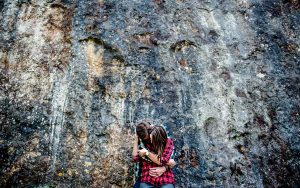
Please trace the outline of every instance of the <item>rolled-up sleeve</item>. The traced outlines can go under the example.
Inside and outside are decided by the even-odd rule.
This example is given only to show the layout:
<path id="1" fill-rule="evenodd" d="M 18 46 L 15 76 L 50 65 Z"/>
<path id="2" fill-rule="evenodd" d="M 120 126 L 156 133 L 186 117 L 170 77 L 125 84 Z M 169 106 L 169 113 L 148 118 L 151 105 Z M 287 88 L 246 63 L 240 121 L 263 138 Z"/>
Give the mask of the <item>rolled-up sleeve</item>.
<path id="1" fill-rule="evenodd" d="M 165 166 L 168 162 L 172 154 L 174 146 L 173 141 L 173 140 L 169 138 L 168 137 L 167 142 L 162 155 L 160 159 L 160 162 L 161 166 Z"/>

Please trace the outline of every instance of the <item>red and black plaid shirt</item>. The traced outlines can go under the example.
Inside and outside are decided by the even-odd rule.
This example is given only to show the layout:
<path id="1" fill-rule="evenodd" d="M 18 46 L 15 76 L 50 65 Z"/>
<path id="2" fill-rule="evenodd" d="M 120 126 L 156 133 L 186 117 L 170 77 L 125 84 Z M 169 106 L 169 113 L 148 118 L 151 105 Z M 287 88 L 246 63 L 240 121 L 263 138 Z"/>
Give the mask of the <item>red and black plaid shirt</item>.
<path id="1" fill-rule="evenodd" d="M 161 166 L 166 166 L 172 154 L 173 148 L 174 148 L 173 141 L 172 139 L 168 138 L 162 156 L 160 157 L 160 161 L 161 165 L 157 165 L 157 164 L 151 161 L 145 160 L 143 160 L 142 165 L 142 171 L 141 182 L 149 183 L 150 184 L 156 186 L 160 186 L 166 184 L 174 184 L 174 175 L 171 169 L 170 168 L 161 175 L 162 176 L 156 177 L 150 176 L 150 168 Z M 151 145 L 147 145 L 146 147 L 151 151 Z"/>

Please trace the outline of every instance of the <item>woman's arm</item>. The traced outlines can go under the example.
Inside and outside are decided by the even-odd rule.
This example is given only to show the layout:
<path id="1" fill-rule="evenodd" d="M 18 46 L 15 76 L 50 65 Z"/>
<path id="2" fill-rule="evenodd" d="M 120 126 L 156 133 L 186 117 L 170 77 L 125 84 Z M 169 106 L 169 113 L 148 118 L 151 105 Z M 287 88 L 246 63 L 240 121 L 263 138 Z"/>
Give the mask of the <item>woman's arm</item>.
<path id="1" fill-rule="evenodd" d="M 159 165 L 160 165 L 160 161 L 158 157 L 159 156 L 151 152 L 144 148 L 138 151 L 140 157 L 142 157 L 146 156 L 147 151 L 148 153 L 148 158 L 155 163 Z"/>
<path id="2" fill-rule="evenodd" d="M 171 139 L 168 139 L 164 150 L 161 157 L 159 159 L 157 155 L 153 153 L 148 151 L 147 149 L 143 149 L 138 151 L 139 152 L 139 156 L 143 157 L 146 156 L 147 151 L 148 153 L 148 158 L 152 160 L 155 163 L 161 166 L 166 166 L 169 161 L 170 158 L 174 147 L 173 142 Z"/>

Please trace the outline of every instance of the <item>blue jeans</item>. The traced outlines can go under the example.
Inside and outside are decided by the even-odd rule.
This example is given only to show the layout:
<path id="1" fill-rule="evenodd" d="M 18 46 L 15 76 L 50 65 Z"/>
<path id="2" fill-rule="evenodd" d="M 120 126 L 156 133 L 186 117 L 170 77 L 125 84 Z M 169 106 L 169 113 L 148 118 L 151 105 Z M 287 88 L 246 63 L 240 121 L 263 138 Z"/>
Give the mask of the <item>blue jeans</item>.
<path id="1" fill-rule="evenodd" d="M 165 184 L 161 186 L 157 187 L 147 183 L 142 182 L 144 183 L 140 183 L 140 187 L 138 188 L 174 188 L 174 185 L 172 184 Z"/>
<path id="2" fill-rule="evenodd" d="M 140 186 L 141 181 L 140 183 L 141 180 L 141 177 L 139 177 L 136 181 L 133 188 L 139 188 Z"/>

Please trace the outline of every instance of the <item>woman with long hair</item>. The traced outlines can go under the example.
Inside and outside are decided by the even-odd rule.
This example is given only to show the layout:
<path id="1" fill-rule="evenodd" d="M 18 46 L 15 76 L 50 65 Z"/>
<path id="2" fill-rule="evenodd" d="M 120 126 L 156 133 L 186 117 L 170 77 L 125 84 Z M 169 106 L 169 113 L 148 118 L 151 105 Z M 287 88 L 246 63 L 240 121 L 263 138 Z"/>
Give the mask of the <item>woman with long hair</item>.
<path id="1" fill-rule="evenodd" d="M 142 165 L 142 172 L 140 188 L 158 188 L 156 187 L 165 188 L 174 188 L 174 175 L 171 169 L 167 164 L 172 154 L 174 146 L 172 139 L 167 137 L 166 130 L 161 126 L 155 126 L 151 129 L 150 138 L 150 142 L 147 147 L 142 149 L 138 151 L 140 157 L 146 157 L 151 160 L 143 160 Z M 151 169 L 159 166 L 163 166 L 167 169 L 163 174 L 157 177 L 151 175 Z"/>

